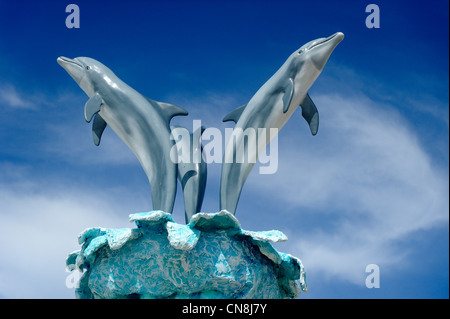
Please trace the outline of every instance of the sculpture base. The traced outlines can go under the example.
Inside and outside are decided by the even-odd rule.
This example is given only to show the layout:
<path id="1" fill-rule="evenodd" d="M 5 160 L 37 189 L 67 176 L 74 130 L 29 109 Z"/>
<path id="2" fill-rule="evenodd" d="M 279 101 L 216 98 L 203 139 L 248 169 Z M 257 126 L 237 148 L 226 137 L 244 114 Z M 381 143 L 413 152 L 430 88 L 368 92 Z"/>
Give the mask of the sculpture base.
<path id="1" fill-rule="evenodd" d="M 288 240 L 284 234 L 277 230 L 257 232 L 243 230 L 235 217 L 227 211 L 221 211 L 217 213 L 199 213 L 193 216 L 188 226 L 175 223 L 170 214 L 160 211 L 129 215 L 130 221 L 136 223 L 137 228 L 112 229 L 96 228 L 86 229 L 79 237 L 81 249 L 70 254 L 66 262 L 68 269 L 84 271 L 76 294 L 76 298 L 209 298 L 256 298 L 265 299 L 298 297 L 301 291 L 307 291 L 304 268 L 300 260 L 288 254 L 278 252 L 270 243 Z"/>

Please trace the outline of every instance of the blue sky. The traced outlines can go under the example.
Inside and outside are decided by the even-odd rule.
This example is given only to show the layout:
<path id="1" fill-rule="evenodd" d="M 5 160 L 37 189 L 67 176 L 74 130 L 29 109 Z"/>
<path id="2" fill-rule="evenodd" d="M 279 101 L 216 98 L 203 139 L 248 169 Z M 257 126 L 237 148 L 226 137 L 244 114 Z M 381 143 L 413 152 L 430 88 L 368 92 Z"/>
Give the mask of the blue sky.
<path id="1" fill-rule="evenodd" d="M 299 298 L 449 298 L 449 221 L 448 217 L 449 135 L 449 56 L 448 1 L 376 1 L 380 8 L 380 29 L 366 29 L 366 1 L 131 1 L 74 1 L 80 8 L 80 29 L 68 29 L 65 25 L 67 1 L 1 1 L 0 11 L 0 298 L 74 298 L 74 290 L 66 287 L 65 259 L 68 253 L 79 248 L 76 238 L 87 227 L 129 227 L 128 214 L 151 209 L 150 189 L 146 177 L 134 155 L 110 129 L 105 130 L 100 148 L 93 145 L 90 126 L 84 122 L 83 109 L 87 96 L 56 62 L 58 56 L 89 56 L 106 64 L 124 81 L 148 97 L 182 106 L 191 114 L 185 118 L 175 118 L 172 123 L 192 128 L 192 120 L 200 118 L 205 126 L 223 129 L 233 124 L 220 122 L 223 116 L 248 101 L 294 50 L 311 40 L 341 31 L 346 37 L 334 51 L 324 70 L 309 92 L 319 110 L 321 121 L 317 136 L 312 137 L 306 122 L 296 113 L 279 133 L 279 168 L 275 175 L 259 175 L 255 166 L 244 187 L 236 216 L 244 229 L 255 230 L 279 229 L 289 236 L 289 241 L 275 245 L 277 249 L 303 259 L 310 291 Z M 203 211 L 218 211 L 220 164 L 210 164 Z M 365 267 L 376 263 L 380 268 L 380 288 L 367 289 Z M 176 221 L 184 222 L 182 196 L 179 191 L 173 216 Z"/>

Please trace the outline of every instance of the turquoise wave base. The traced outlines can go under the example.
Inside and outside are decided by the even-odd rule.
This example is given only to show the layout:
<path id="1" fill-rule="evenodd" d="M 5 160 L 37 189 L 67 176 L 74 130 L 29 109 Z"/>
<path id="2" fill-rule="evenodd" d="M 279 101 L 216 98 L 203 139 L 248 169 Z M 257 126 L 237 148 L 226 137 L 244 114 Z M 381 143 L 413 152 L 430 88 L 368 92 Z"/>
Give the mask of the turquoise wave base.
<path id="1" fill-rule="evenodd" d="M 69 270 L 78 270 L 83 272 L 75 296 L 80 299 L 155 298 L 171 298 L 240 299 L 245 298 L 266 299 L 295 298 L 307 290 L 305 271 L 301 261 L 297 258 L 285 253 L 278 252 L 271 243 L 286 241 L 287 237 L 282 232 L 275 230 L 258 232 L 243 230 L 235 216 L 224 210 L 216 213 L 196 213 L 187 225 L 178 224 L 172 219 L 171 214 L 161 211 L 154 211 L 129 215 L 130 222 L 135 222 L 137 228 L 108 229 L 96 227 L 87 229 L 81 233 L 78 239 L 82 249 L 70 254 L 65 262 Z"/>

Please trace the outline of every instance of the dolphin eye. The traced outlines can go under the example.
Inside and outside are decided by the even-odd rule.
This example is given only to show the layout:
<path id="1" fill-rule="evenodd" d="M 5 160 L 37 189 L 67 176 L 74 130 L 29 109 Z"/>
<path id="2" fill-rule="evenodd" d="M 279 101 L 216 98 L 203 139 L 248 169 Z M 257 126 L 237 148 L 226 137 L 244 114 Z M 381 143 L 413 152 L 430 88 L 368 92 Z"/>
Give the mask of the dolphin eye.
<path id="1" fill-rule="evenodd" d="M 92 68 L 90 66 L 86 66 L 86 70 L 90 70 Z"/>
<path id="2" fill-rule="evenodd" d="M 297 54 L 300 54 L 304 52 L 305 50 L 305 48 L 303 48 L 297 52 L 299 53 Z"/>

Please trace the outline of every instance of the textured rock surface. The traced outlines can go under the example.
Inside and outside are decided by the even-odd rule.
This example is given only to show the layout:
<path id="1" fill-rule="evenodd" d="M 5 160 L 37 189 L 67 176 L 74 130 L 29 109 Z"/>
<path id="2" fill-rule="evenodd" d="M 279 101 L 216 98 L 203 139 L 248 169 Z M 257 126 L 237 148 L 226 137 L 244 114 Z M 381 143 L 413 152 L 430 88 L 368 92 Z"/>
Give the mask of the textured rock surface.
<path id="1" fill-rule="evenodd" d="M 135 222 L 138 228 L 130 229 L 115 229 L 93 228 L 85 230 L 79 237 L 81 249 L 70 254 L 66 262 L 70 270 L 77 269 L 84 272 L 76 292 L 77 298 L 294 298 L 307 289 L 303 266 L 300 260 L 288 254 L 278 252 L 270 243 L 288 240 L 284 234 L 276 230 L 257 232 L 242 230 L 236 218 L 226 211 L 211 214 L 201 213 L 194 215 L 188 225 L 181 225 L 174 222 L 170 214 L 160 211 L 130 215 L 130 221 Z"/>

